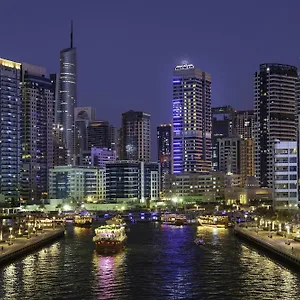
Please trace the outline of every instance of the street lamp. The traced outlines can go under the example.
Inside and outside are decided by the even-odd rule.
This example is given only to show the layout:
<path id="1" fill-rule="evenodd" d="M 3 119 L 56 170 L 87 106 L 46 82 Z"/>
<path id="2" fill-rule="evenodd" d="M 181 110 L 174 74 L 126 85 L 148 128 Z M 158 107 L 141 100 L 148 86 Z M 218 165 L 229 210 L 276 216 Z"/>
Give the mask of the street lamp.
<path id="1" fill-rule="evenodd" d="M 256 231 L 258 234 L 258 221 L 257 223 L 258 219 L 256 216 L 254 219 L 255 221 L 256 227 Z"/>
<path id="2" fill-rule="evenodd" d="M 27 237 L 29 240 L 30 236 L 30 223 L 28 222 L 27 226 L 28 224 L 28 235 Z"/>
<path id="3" fill-rule="evenodd" d="M 13 228 L 11 226 L 9 229 L 10 234 L 9 239 L 10 239 L 9 244 L 10 246 L 12 242 L 12 232 Z"/>

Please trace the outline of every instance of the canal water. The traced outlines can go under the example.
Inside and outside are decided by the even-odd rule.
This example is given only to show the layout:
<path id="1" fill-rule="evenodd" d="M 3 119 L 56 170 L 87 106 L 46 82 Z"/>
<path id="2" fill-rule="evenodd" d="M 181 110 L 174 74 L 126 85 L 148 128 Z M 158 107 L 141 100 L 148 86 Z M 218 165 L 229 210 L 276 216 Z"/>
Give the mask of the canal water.
<path id="1" fill-rule="evenodd" d="M 260 299 L 264 300 L 273 299 L 300 299 L 300 275 L 262 255 L 236 238 L 230 230 L 220 229 L 206 229 L 191 226 L 183 227 L 175 227 L 152 223 L 131 225 L 126 250 L 113 257 L 100 257 L 94 251 L 94 246 L 92 241 L 93 233 L 92 229 L 75 228 L 68 224 L 66 237 L 49 246 L 16 261 L 12 264 L 0 269 L 0 299 L 114 299 L 154 300 L 193 299 L 198 300 L 205 299 Z M 205 245 L 197 247 L 193 242 L 197 235 L 204 237 Z"/>

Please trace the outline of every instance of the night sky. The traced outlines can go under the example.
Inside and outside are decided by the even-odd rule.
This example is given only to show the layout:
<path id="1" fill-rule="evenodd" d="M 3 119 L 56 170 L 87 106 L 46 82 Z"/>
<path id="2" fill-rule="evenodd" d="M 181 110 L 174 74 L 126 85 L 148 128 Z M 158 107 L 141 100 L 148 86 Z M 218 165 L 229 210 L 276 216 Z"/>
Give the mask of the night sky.
<path id="1" fill-rule="evenodd" d="M 28 1 L 1 1 L 1 13 L 0 24 L 1 32 L 0 57 L 46 67 L 48 72 L 59 72 L 59 51 L 69 46 L 70 19 L 74 19 L 74 43 L 77 48 L 78 70 L 78 106 L 96 106 L 98 119 L 105 119 L 119 127 L 121 120 L 121 113 L 130 109 L 148 112 L 152 115 L 152 137 L 155 138 L 155 128 L 158 123 L 171 122 L 172 72 L 174 66 L 185 60 L 212 75 L 212 106 L 229 104 L 238 109 L 252 109 L 253 73 L 257 70 L 260 63 L 273 62 L 300 65 L 300 1 L 266 0 L 218 0 L 200 1 L 177 0 L 143 1 L 139 0 L 117 1 L 96 0 L 92 1 L 63 0 L 43 1 Z"/>

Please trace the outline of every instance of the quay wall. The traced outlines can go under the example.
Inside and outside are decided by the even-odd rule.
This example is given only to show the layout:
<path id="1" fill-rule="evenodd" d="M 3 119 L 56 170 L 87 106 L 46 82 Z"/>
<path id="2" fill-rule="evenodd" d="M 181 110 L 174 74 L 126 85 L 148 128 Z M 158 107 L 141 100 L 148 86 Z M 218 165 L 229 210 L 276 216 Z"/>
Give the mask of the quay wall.
<path id="1" fill-rule="evenodd" d="M 234 229 L 234 233 L 238 236 L 250 242 L 274 255 L 282 261 L 283 261 L 291 265 L 298 267 L 300 267 L 300 258 L 284 249 L 279 246 L 274 245 L 270 243 L 264 238 L 260 236 L 256 233 L 250 232 L 249 230 L 241 228 L 237 226 Z"/>
<path id="2" fill-rule="evenodd" d="M 45 236 L 40 239 L 34 241 L 34 239 L 30 244 L 22 245 L 21 245 L 12 251 L 0 255 L 0 267 L 3 265 L 13 261 L 14 260 L 39 248 L 59 238 L 64 236 L 66 230 L 62 229 L 61 230 L 57 230 L 54 232 L 49 233 Z"/>

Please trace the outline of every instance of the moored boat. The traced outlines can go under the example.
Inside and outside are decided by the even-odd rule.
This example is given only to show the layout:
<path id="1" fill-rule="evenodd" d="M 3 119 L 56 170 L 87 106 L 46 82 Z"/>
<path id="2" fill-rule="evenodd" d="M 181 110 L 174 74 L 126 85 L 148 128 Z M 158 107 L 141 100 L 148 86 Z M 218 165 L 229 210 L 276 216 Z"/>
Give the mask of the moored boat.
<path id="1" fill-rule="evenodd" d="M 185 216 L 184 215 L 174 214 L 163 214 L 161 217 L 161 222 L 164 224 L 180 226 L 185 225 L 187 224 L 187 220 Z"/>
<path id="2" fill-rule="evenodd" d="M 124 226 L 126 226 L 126 222 L 124 220 L 120 215 L 117 215 L 112 218 L 106 221 L 106 224 L 109 225 Z"/>
<path id="3" fill-rule="evenodd" d="M 125 230 L 125 226 L 116 225 L 112 224 L 114 225 L 107 225 L 101 226 L 95 229 L 95 233 L 96 235 L 92 238 L 95 243 L 97 253 L 102 254 L 113 254 L 119 252 L 124 246 L 127 237 L 126 234 Z"/>
<path id="4" fill-rule="evenodd" d="M 88 216 L 75 216 L 74 221 L 74 225 L 78 227 L 91 227 L 92 225 L 92 221 L 93 221 L 92 217 Z"/>
<path id="5" fill-rule="evenodd" d="M 228 216 L 220 216 L 210 215 L 206 215 L 204 216 L 200 216 L 198 219 L 198 221 L 199 225 L 207 227 L 220 228 L 228 228 L 229 221 L 228 220 Z"/>

